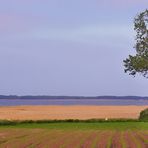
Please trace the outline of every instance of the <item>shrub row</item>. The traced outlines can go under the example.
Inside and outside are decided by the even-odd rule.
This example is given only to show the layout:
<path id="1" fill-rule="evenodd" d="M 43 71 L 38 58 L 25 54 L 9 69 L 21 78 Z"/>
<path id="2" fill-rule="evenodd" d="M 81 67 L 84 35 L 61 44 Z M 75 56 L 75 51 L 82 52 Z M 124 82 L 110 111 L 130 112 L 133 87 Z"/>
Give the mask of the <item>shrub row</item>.
<path id="1" fill-rule="evenodd" d="M 72 119 L 67 119 L 65 120 L 22 120 L 24 121 L 20 120 L 0 120 L 0 125 L 11 125 L 26 124 L 33 124 L 33 123 L 37 124 L 52 123 L 71 123 L 69 122 L 77 123 L 81 123 L 79 122 L 84 123 L 95 123 L 99 122 L 97 123 L 106 122 L 138 122 L 142 120 L 132 119 L 107 119 L 109 120 L 101 119 L 90 119 L 86 120 Z"/>

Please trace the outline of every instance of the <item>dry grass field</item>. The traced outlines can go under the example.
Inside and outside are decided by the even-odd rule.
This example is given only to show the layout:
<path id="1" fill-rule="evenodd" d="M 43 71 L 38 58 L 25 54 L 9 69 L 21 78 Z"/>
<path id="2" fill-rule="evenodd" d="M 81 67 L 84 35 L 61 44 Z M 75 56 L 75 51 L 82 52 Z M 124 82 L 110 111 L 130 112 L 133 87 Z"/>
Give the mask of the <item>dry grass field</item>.
<path id="1" fill-rule="evenodd" d="M 126 118 L 137 119 L 141 110 L 148 108 L 148 106 L 16 106 L 12 107 L 0 107 L 0 120 L 4 119 L 11 120 L 39 120 L 48 119 L 46 120 L 55 119 L 87 119 L 98 118 L 96 119 L 105 118 Z"/>

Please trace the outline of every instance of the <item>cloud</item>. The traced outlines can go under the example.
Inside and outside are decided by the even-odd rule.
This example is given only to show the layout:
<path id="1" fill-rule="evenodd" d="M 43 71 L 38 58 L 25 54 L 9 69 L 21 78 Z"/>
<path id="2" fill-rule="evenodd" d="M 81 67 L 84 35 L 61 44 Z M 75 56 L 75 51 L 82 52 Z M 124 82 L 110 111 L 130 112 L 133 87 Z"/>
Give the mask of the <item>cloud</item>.
<path id="1" fill-rule="evenodd" d="M 25 32 L 20 35 L 16 36 L 15 40 L 23 40 L 21 39 L 30 40 L 40 40 L 59 41 L 69 42 L 91 44 L 97 45 L 100 44 L 106 44 L 111 45 L 116 42 L 116 44 L 124 44 L 126 40 L 126 42 L 127 42 L 133 38 L 133 32 L 132 28 L 128 27 L 128 25 L 119 25 L 121 24 L 115 25 L 101 25 L 97 24 L 99 25 L 90 25 L 80 26 L 76 28 L 70 28 L 66 29 L 62 28 L 48 28 L 50 27 L 34 28 L 34 29 L 27 32 Z"/>

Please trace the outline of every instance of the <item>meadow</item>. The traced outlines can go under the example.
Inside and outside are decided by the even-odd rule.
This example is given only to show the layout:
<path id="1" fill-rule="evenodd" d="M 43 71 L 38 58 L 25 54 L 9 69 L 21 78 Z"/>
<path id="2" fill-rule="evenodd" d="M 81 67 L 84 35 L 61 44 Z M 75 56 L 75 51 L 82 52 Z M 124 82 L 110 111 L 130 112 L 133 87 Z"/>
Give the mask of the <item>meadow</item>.
<path id="1" fill-rule="evenodd" d="M 104 120 L 96 121 L 87 120 L 89 121 L 70 120 L 67 121 L 41 121 L 37 122 L 33 121 L 26 121 L 22 122 L 12 121 L 2 121 L 0 127 L 0 148 L 24 148 L 22 147 L 31 148 L 87 148 L 129 148 L 127 147 L 133 148 L 137 147 L 142 148 L 148 148 L 148 122 L 144 122 L 135 120 L 123 121 L 117 120 L 119 121 L 102 121 Z"/>

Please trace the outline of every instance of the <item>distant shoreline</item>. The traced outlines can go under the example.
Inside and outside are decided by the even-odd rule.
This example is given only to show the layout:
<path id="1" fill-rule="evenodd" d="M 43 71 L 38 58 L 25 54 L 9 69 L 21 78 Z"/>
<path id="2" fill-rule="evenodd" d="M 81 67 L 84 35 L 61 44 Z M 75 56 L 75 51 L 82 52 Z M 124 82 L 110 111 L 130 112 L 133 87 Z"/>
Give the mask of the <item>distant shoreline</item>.
<path id="1" fill-rule="evenodd" d="M 122 99 L 129 100 L 127 99 L 132 100 L 148 100 L 148 96 L 48 96 L 44 95 L 34 96 L 28 95 L 24 96 L 12 95 L 0 95 L 0 99 Z"/>
<path id="2" fill-rule="evenodd" d="M 89 105 L 106 106 L 104 105 L 113 106 L 121 106 L 138 105 L 136 106 L 148 105 L 148 99 L 128 99 L 123 98 L 121 99 L 113 98 L 107 99 L 109 98 L 98 98 L 100 99 L 94 98 L 89 99 L 87 98 L 80 99 L 74 98 L 69 98 L 71 99 L 65 98 L 67 99 L 59 98 L 36 98 L 38 99 L 34 98 L 29 99 L 27 98 L 18 98 L 14 99 L 14 98 L 12 99 L 0 99 L 0 106 L 12 106 L 29 105 Z"/>

